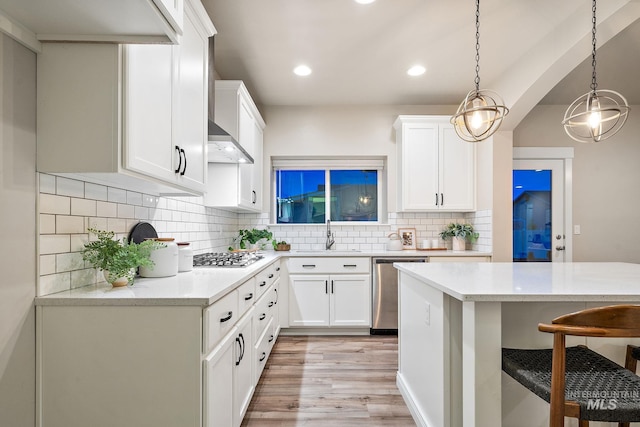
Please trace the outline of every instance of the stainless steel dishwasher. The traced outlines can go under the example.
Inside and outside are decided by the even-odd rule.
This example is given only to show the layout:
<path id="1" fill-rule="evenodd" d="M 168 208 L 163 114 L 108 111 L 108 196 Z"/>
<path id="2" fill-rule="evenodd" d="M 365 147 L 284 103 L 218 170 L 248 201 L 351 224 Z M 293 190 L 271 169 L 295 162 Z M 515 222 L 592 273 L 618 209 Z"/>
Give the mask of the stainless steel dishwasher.
<path id="1" fill-rule="evenodd" d="M 397 334 L 398 328 L 398 272 L 393 266 L 393 262 L 427 262 L 427 257 L 374 257 L 372 260 L 372 321 L 371 334 Z"/>

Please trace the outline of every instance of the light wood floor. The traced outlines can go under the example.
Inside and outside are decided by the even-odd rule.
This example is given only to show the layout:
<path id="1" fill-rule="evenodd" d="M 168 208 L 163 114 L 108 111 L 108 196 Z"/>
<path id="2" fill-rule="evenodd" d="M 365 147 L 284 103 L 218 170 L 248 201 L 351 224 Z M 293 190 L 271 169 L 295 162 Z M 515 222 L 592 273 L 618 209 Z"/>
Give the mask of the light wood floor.
<path id="1" fill-rule="evenodd" d="M 242 427 L 310 427 L 317 426 L 330 427 L 377 426 L 412 427 L 416 426 L 395 384 L 397 368 L 397 336 L 302 337 L 280 336 L 271 354 L 244 419 Z"/>

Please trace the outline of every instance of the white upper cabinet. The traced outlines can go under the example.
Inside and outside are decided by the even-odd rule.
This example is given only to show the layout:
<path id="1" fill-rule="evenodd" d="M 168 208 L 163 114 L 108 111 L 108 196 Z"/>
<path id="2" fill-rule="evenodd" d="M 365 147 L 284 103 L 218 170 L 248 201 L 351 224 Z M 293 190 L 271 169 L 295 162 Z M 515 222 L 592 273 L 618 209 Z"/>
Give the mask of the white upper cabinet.
<path id="1" fill-rule="evenodd" d="M 8 21 L 18 23 L 32 33 L 32 37 L 41 41 L 90 41 L 128 43 L 177 43 L 183 31 L 183 0 L 5 0 L 0 0 L 0 13 L 3 23 Z"/>
<path id="2" fill-rule="evenodd" d="M 265 123 L 242 81 L 226 81 L 216 80 L 215 85 L 215 122 L 230 134 L 254 160 L 253 164 L 209 163 L 208 169 L 209 181 L 205 198 L 205 205 L 215 207 L 222 207 L 242 211 L 260 212 L 262 208 L 263 134 Z"/>
<path id="3" fill-rule="evenodd" d="M 449 121 L 449 117 L 437 116 L 399 116 L 394 125 L 397 139 L 398 175 L 398 211 L 474 211 L 476 207 L 476 145 L 459 139 Z"/>
<path id="4" fill-rule="evenodd" d="M 185 3 L 184 34 L 179 45 L 130 45 L 75 43 L 45 43 L 38 60 L 38 171 L 43 172 L 79 175 L 87 181 L 153 193 L 176 193 L 203 194 L 205 187 L 206 170 L 208 37 L 216 31 L 198 0 Z"/>

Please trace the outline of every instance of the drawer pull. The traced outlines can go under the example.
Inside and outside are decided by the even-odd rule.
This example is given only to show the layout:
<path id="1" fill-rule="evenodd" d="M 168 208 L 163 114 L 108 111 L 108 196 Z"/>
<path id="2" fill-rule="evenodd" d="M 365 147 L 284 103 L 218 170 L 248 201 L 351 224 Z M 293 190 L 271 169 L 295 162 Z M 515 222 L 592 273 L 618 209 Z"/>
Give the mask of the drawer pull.
<path id="1" fill-rule="evenodd" d="M 277 267 L 276 270 L 276 272 L 279 272 L 280 271 L 280 267 Z"/>
<path id="2" fill-rule="evenodd" d="M 303 264 L 302 267 L 305 268 L 314 268 L 317 266 L 313 264 Z"/>
<path id="3" fill-rule="evenodd" d="M 266 317 L 266 313 L 262 313 L 259 318 L 260 321 L 264 320 Z"/>
<path id="4" fill-rule="evenodd" d="M 277 304 L 279 298 L 278 289 L 276 288 L 274 288 L 274 291 L 276 295 L 276 299 L 274 303 Z"/>
<path id="5" fill-rule="evenodd" d="M 274 338 L 274 335 L 270 335 L 270 337 L 268 341 L 269 343 L 273 342 Z"/>
<path id="6" fill-rule="evenodd" d="M 334 280 L 331 280 L 331 292 L 333 295 L 334 291 Z"/>
<path id="7" fill-rule="evenodd" d="M 272 300 L 271 302 L 269 302 L 268 306 L 269 308 L 273 307 L 274 303 Z"/>
<path id="8" fill-rule="evenodd" d="M 270 279 L 274 277 L 274 274 L 271 274 L 267 277 Z"/>
<path id="9" fill-rule="evenodd" d="M 226 317 L 221 318 L 220 321 L 222 323 L 229 321 L 232 317 L 232 311 L 229 311 Z"/>
<path id="10" fill-rule="evenodd" d="M 260 283 L 259 286 L 262 287 L 266 286 L 266 281 L 264 281 Z"/>
<path id="11" fill-rule="evenodd" d="M 344 264 L 343 267 L 346 268 L 355 268 L 358 266 L 355 264 Z"/>
<path id="12" fill-rule="evenodd" d="M 262 355 L 260 359 L 258 360 L 261 362 L 265 360 L 266 358 L 266 353 L 264 352 L 262 352 Z"/>
<path id="13" fill-rule="evenodd" d="M 251 300 L 253 297 L 254 296 L 253 293 L 250 293 L 244 297 L 244 300 L 247 301 Z"/>

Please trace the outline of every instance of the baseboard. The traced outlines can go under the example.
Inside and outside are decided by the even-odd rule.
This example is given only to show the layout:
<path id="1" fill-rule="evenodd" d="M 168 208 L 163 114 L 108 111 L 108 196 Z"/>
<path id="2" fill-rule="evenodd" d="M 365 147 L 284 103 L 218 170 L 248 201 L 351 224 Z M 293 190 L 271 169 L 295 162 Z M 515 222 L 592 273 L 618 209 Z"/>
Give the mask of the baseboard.
<path id="1" fill-rule="evenodd" d="M 284 336 L 308 335 L 325 336 L 333 336 L 356 335 L 370 335 L 370 331 L 368 327 L 364 328 L 329 328 L 331 327 L 301 328 L 298 327 L 294 328 L 282 328 L 279 333 Z"/>
<path id="2" fill-rule="evenodd" d="M 408 388 L 405 383 L 403 378 L 400 372 L 398 372 L 396 378 L 396 383 L 401 394 L 417 426 L 422 427 L 429 427 L 426 421 L 422 416 Z M 431 426 L 434 427 L 440 427 L 438 426 Z"/>

